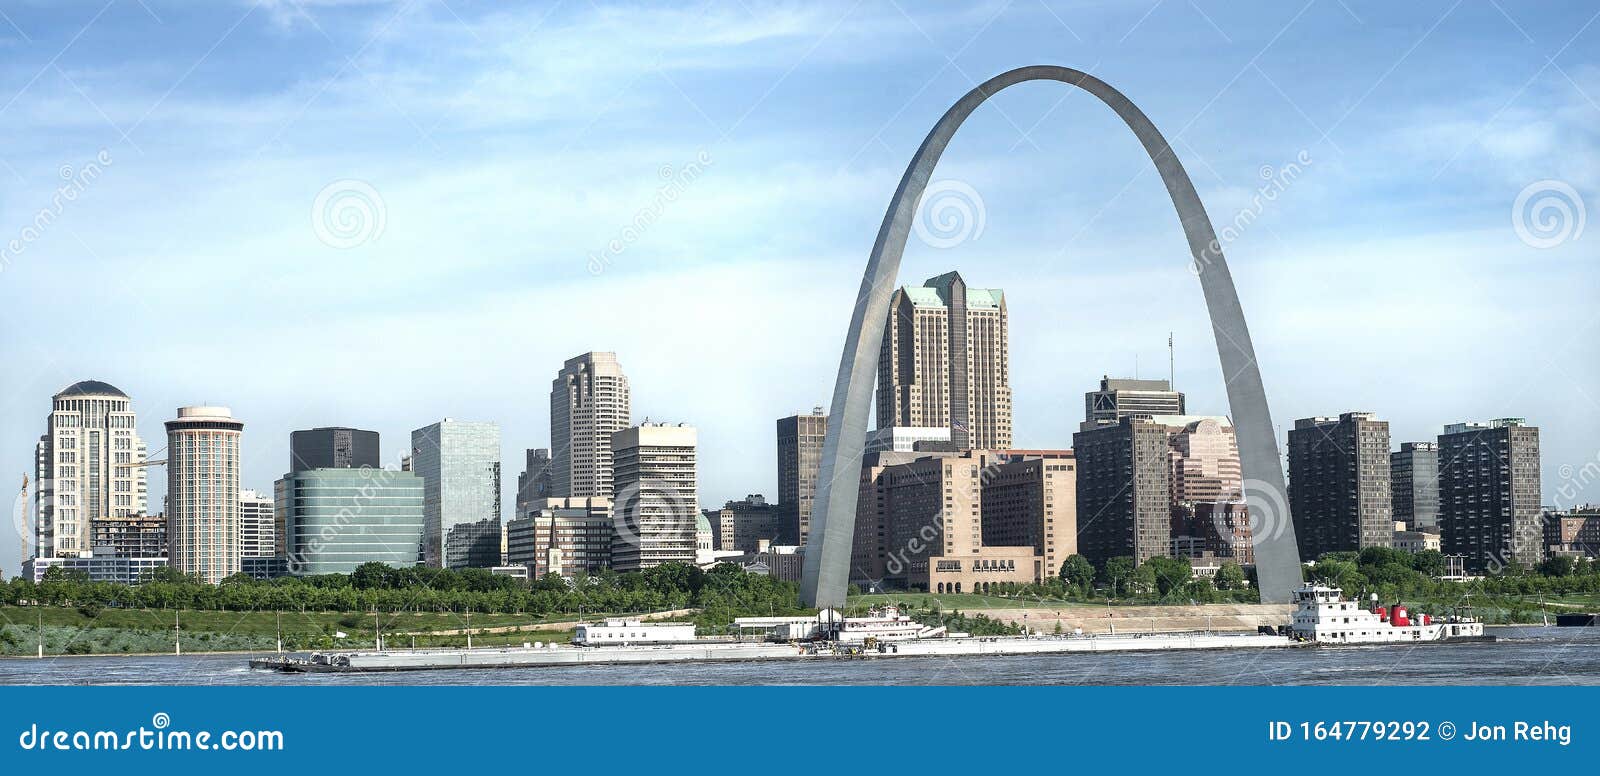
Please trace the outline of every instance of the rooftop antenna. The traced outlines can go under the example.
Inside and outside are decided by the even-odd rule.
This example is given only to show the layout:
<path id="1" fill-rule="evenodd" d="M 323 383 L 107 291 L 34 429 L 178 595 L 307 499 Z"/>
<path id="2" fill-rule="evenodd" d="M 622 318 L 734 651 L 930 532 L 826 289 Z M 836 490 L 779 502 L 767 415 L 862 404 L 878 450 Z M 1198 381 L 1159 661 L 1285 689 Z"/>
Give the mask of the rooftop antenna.
<path id="1" fill-rule="evenodd" d="M 1175 389 L 1175 362 L 1174 333 L 1169 331 L 1168 345 L 1169 349 L 1169 389 Z"/>

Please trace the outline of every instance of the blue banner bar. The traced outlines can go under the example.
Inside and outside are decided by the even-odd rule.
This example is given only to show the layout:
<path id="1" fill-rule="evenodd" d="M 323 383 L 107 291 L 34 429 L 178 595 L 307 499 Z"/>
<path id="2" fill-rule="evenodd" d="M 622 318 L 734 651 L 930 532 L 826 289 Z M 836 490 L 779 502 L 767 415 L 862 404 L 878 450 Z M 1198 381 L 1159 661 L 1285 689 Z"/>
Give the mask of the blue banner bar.
<path id="1" fill-rule="evenodd" d="M 1445 687 L 1289 688 L 1255 687 L 940 687 L 900 688 L 305 687 L 15 687 L 0 689 L 0 758 L 11 774 L 107 767 L 126 772 L 282 773 L 285 768 L 388 768 L 408 772 L 430 765 L 563 773 L 628 774 L 666 769 L 721 769 L 736 760 L 769 772 L 897 772 L 912 768 L 1048 769 L 1173 767 L 1196 773 L 1268 770 L 1364 773 L 1371 770 L 1553 766 L 1589 767 L 1594 761 L 1597 712 L 1592 691 L 1576 688 Z"/>

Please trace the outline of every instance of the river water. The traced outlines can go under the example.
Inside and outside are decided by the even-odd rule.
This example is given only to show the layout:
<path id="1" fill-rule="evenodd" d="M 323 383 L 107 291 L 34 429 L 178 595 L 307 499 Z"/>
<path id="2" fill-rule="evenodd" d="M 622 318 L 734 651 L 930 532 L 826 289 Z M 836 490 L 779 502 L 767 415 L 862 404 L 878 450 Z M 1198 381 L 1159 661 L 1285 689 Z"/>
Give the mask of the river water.
<path id="1" fill-rule="evenodd" d="M 76 657 L 0 660 L 0 685 L 48 684 L 319 685 L 972 685 L 1162 685 L 1166 684 L 1319 685 L 1370 684 L 1448 685 L 1600 685 L 1600 628 L 1506 627 L 1488 629 L 1500 639 L 1496 643 L 1311 649 L 1255 649 L 998 657 L 908 658 L 874 660 L 439 670 L 372 674 L 282 674 L 247 669 L 248 655 Z"/>

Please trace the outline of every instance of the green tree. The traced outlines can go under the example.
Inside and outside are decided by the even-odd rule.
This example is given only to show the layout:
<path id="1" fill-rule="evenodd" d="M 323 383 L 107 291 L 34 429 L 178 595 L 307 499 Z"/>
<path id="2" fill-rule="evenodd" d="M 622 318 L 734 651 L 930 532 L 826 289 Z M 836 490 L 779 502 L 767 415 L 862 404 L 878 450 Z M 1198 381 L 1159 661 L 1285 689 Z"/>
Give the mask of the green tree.
<path id="1" fill-rule="evenodd" d="M 1214 582 L 1217 589 L 1227 591 L 1243 589 L 1247 586 L 1247 579 L 1244 571 L 1238 563 L 1227 562 L 1220 566 Z"/>
<path id="2" fill-rule="evenodd" d="M 1123 583 L 1127 581 L 1133 576 L 1135 568 L 1134 559 L 1130 556 L 1121 556 L 1107 559 L 1101 572 L 1101 576 L 1111 589 L 1113 596 L 1117 595 Z"/>
<path id="3" fill-rule="evenodd" d="M 1059 577 L 1069 584 L 1087 589 L 1093 584 L 1096 574 L 1093 564 L 1080 554 L 1071 554 L 1064 562 L 1060 570 Z"/>

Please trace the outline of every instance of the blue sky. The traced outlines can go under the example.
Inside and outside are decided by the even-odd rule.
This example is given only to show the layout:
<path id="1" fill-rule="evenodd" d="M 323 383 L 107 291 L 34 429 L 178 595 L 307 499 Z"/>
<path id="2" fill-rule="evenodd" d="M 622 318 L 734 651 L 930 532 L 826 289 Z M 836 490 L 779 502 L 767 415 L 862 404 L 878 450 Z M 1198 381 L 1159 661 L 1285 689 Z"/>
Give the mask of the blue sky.
<path id="1" fill-rule="evenodd" d="M 632 381 L 634 415 L 701 427 L 703 505 L 775 489 L 773 419 L 828 401 L 852 298 L 887 201 L 918 142 L 942 112 L 978 81 L 1015 66 L 1048 62 L 1088 70 L 1130 95 L 1174 143 L 1218 227 L 1249 215 L 1227 252 L 1251 326 L 1276 422 L 1362 408 L 1391 421 L 1394 440 L 1431 439 L 1445 422 L 1522 415 L 1543 429 L 1546 502 L 1556 501 L 1566 473 L 1596 459 L 1600 427 L 1600 369 L 1596 365 L 1599 228 L 1577 229 L 1600 204 L 1600 11 L 1581 3 L 1142 0 L 1131 2 L 549 4 L 340 0 L 257 2 L 0 2 L 0 247 L 0 318 L 0 483 L 27 473 L 52 393 L 81 378 L 105 379 L 131 393 L 152 450 L 165 443 L 161 424 L 183 403 L 225 403 L 247 422 L 245 486 L 266 489 L 284 472 L 290 430 L 337 423 L 382 431 L 386 459 L 405 450 L 409 431 L 445 416 L 501 423 L 508 501 L 524 447 L 548 446 L 548 385 L 564 359 L 587 350 L 616 350 Z M 1164 376 L 1167 332 L 1177 332 L 1176 378 L 1195 412 L 1227 411 L 1215 349 L 1176 218 L 1148 161 L 1106 108 L 1055 83 L 1011 88 L 978 112 L 952 144 L 935 176 L 978 196 L 958 246 L 943 248 L 913 238 L 901 277 L 911 282 L 957 268 L 974 284 L 1008 291 L 1018 446 L 1068 446 L 1087 391 L 1102 374 Z M 1518 194 L 1552 192 L 1550 180 L 1577 194 L 1544 249 L 1513 227 Z M 649 216 L 597 275 L 588 265 L 644 213 Z M 1256 191 L 1294 163 L 1298 175 L 1263 207 Z M 0 535 L 0 567 L 14 571 L 17 541 Z"/>

